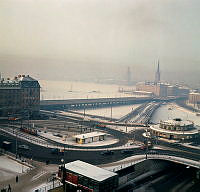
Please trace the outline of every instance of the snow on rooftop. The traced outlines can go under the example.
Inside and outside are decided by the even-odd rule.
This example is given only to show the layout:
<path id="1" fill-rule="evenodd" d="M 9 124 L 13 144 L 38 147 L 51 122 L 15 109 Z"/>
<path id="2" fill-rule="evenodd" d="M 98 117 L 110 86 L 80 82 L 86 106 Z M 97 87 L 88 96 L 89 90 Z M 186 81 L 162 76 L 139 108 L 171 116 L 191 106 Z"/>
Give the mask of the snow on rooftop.
<path id="1" fill-rule="evenodd" d="M 106 135 L 108 134 L 101 132 L 99 132 L 95 131 L 97 132 L 92 132 L 84 134 L 82 134 L 74 136 L 74 138 L 83 139 L 94 137 Z"/>
<path id="2" fill-rule="evenodd" d="M 185 130 L 184 131 L 180 130 L 179 131 L 177 130 L 178 131 L 164 129 L 159 127 L 159 125 L 154 125 L 150 126 L 151 129 L 155 131 L 159 131 L 160 132 L 169 134 L 184 135 L 189 135 L 198 134 L 198 129 L 194 129 L 189 131 Z"/>
<path id="3" fill-rule="evenodd" d="M 65 164 L 65 167 L 66 169 L 79 174 L 95 180 L 100 182 L 101 181 L 105 180 L 109 178 L 117 175 L 116 173 L 106 170 L 90 164 L 79 160 L 75 161 Z"/>
<path id="4" fill-rule="evenodd" d="M 169 119 L 171 120 L 162 121 L 160 122 L 164 124 L 175 125 L 184 126 L 193 125 L 193 122 L 189 120 L 174 119 Z"/>

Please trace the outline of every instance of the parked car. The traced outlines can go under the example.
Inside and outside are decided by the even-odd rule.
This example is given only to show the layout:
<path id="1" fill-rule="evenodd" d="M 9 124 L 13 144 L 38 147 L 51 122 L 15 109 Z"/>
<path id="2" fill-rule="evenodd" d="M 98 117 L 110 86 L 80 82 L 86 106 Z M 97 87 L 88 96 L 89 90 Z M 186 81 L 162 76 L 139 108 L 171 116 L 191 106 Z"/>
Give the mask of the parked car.
<path id="1" fill-rule="evenodd" d="M 24 150 L 30 150 L 29 146 L 25 145 L 19 145 L 18 148 Z"/>
<path id="2" fill-rule="evenodd" d="M 121 154 L 130 154 L 134 153 L 134 151 L 130 149 L 126 149 L 128 150 L 123 150 L 122 149 Z"/>
<path id="3" fill-rule="evenodd" d="M 101 155 L 113 155 L 115 153 L 113 151 L 109 150 L 101 152 Z"/>

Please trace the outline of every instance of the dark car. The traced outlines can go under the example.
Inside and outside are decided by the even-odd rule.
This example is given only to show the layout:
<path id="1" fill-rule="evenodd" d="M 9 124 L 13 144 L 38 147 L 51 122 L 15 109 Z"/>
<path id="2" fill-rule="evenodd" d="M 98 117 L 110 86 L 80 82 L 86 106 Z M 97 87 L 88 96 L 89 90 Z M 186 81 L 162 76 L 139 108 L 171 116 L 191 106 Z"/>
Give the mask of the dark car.
<path id="1" fill-rule="evenodd" d="M 113 151 L 109 150 L 101 152 L 101 155 L 113 155 L 115 153 Z"/>
<path id="2" fill-rule="evenodd" d="M 19 144 L 18 149 L 26 150 L 30 150 L 29 146 L 25 145 L 20 145 Z"/>
<path id="3" fill-rule="evenodd" d="M 51 154 L 62 155 L 64 155 L 64 150 L 62 149 L 54 148 L 52 149 L 51 150 Z"/>
<path id="4" fill-rule="evenodd" d="M 130 150 L 126 149 L 128 150 L 123 150 L 122 149 L 121 154 L 133 154 L 134 152 L 135 151 L 128 149 Z"/>

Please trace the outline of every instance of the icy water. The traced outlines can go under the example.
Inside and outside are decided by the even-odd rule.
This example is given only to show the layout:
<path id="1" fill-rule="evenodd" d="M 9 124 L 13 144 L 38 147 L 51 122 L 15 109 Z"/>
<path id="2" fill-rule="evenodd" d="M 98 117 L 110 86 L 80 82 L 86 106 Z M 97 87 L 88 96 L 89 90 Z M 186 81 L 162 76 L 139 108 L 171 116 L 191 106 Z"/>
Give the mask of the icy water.
<path id="1" fill-rule="evenodd" d="M 41 99 L 76 99 L 80 98 L 85 99 L 99 98 L 120 97 L 135 96 L 128 94 L 118 92 L 119 88 L 120 87 L 126 90 L 133 90 L 136 88 L 133 86 L 124 86 L 105 84 L 91 83 L 81 82 L 59 81 L 52 81 L 40 80 L 39 82 L 42 88 L 41 93 Z M 195 124 L 200 125 L 200 117 L 193 113 L 189 111 L 179 107 L 174 104 L 168 105 L 163 105 L 158 109 L 156 111 L 152 118 L 151 122 L 157 123 L 161 120 L 166 120 L 176 118 L 180 118 L 184 120 L 192 120 Z M 112 115 L 111 112 L 111 108 L 109 107 L 105 108 L 95 109 L 86 110 L 86 113 L 95 115 L 99 115 L 103 116 L 108 117 L 116 118 L 120 118 L 130 112 L 134 109 L 140 105 L 127 105 L 129 106 L 124 106 L 112 107 Z M 168 109 L 171 108 L 171 110 Z"/>
<path id="2" fill-rule="evenodd" d="M 118 92 L 119 88 L 119 87 L 123 87 L 123 89 L 128 90 L 135 90 L 135 86 L 121 86 L 112 84 L 112 85 L 108 84 L 88 83 L 84 82 L 80 82 L 60 81 L 52 81 L 40 80 L 39 82 L 41 86 L 41 100 L 48 99 L 48 100 L 53 99 L 59 99 L 57 100 L 66 99 L 80 99 L 80 98 L 84 99 L 101 98 L 116 97 L 120 97 L 135 96 L 133 95 Z"/>

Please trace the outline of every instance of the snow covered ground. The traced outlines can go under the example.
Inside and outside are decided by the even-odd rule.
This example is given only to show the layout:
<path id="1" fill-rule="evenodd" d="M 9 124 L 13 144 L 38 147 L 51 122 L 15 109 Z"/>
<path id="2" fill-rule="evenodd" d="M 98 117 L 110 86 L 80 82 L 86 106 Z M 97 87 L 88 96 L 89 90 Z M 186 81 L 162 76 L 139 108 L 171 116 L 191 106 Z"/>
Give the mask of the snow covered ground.
<path id="1" fill-rule="evenodd" d="M 108 136 L 104 141 L 100 141 L 84 144 L 80 144 L 76 143 L 74 138 L 71 137 L 67 138 L 64 140 L 62 137 L 54 136 L 53 133 L 49 132 L 40 132 L 39 134 L 44 137 L 48 138 L 52 140 L 60 143 L 72 145 L 77 146 L 87 147 L 92 146 L 101 146 L 110 145 L 118 142 L 119 140 L 117 139 L 112 138 L 114 137 Z"/>
<path id="2" fill-rule="evenodd" d="M 93 109 L 89 109 L 85 110 L 85 113 L 92 115 L 96 115 L 100 116 L 111 117 L 111 113 L 112 113 L 112 117 L 118 119 L 119 119 L 125 115 L 129 113 L 133 110 L 134 110 L 142 104 L 137 104 L 133 105 L 117 106 L 112 107 L 112 110 L 111 107 L 99 108 Z M 84 113 L 83 109 L 78 111 Z"/>
<path id="3" fill-rule="evenodd" d="M 27 166 L 12 159 L 7 156 L 0 156 L 0 181 L 6 180 L 17 175 L 18 174 L 24 173 L 28 171 L 31 168 Z"/>

